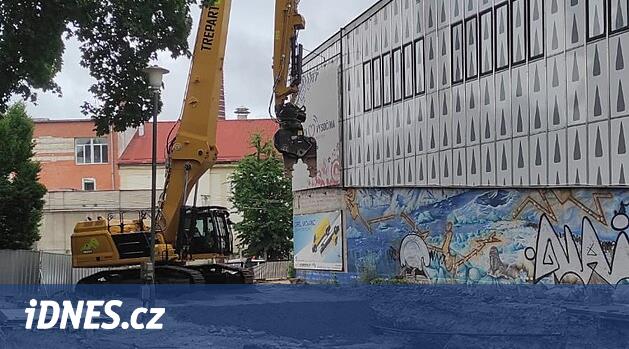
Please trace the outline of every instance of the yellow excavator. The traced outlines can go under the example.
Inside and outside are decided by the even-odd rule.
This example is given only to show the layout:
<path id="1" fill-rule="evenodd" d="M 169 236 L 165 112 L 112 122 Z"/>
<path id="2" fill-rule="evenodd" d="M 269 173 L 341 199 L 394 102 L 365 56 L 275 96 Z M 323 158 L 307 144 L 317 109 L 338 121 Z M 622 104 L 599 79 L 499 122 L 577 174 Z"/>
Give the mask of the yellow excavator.
<path id="1" fill-rule="evenodd" d="M 156 283 L 252 283 L 253 275 L 247 269 L 216 263 L 232 254 L 231 222 L 226 208 L 215 206 L 203 207 L 185 206 L 188 197 L 202 175 L 214 165 L 219 151 L 216 147 L 217 117 L 219 110 L 219 97 L 227 37 L 231 0 L 216 0 L 213 4 L 203 7 L 195 44 L 180 125 L 175 136 L 168 146 L 167 175 L 157 214 L 155 245 L 151 247 L 149 229 L 151 222 L 146 222 L 143 214 L 134 220 L 125 220 L 121 213 L 118 221 L 109 218 L 82 222 L 76 225 L 71 240 L 73 266 L 77 268 L 103 268 L 108 269 L 79 280 L 80 284 L 119 284 L 144 282 L 144 267 L 149 264 L 152 247 L 155 257 L 154 274 Z M 306 164 L 312 177 L 316 172 L 316 143 L 314 138 L 305 136 L 302 125 L 306 118 L 305 109 L 294 103 L 301 81 L 303 47 L 297 43 L 298 31 L 305 28 L 305 20 L 298 12 L 298 0 L 277 0 L 275 12 L 274 54 L 273 62 L 275 115 L 280 128 L 274 137 L 274 144 L 284 159 L 286 175 L 290 176 L 294 164 L 300 159 Z"/>

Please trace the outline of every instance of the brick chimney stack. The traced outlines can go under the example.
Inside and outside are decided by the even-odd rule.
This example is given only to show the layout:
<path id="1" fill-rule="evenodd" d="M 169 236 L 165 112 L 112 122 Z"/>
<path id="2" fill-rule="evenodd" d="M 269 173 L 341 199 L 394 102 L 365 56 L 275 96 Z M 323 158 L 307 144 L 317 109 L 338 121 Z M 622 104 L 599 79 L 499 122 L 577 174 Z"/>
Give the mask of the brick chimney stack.
<path id="1" fill-rule="evenodd" d="M 249 109 L 248 108 L 243 106 L 244 107 L 239 107 L 235 110 L 235 114 L 236 114 L 238 120 L 247 120 L 250 113 Z"/>

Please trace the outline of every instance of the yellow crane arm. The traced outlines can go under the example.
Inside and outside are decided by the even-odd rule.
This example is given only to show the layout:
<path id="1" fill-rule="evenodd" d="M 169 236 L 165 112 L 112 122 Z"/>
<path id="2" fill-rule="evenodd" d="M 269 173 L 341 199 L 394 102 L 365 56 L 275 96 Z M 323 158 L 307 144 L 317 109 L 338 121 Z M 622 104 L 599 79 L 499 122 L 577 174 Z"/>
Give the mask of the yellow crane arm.
<path id="1" fill-rule="evenodd" d="M 166 243 L 176 244 L 181 209 L 185 204 L 190 193 L 203 174 L 213 166 L 217 159 L 216 136 L 220 93 L 231 5 L 231 0 L 216 0 L 214 4 L 203 8 L 196 38 L 182 116 L 179 129 L 168 149 L 167 174 L 159 211 L 158 222 Z M 280 127 L 274 138 L 276 148 L 283 154 L 287 174 L 291 174 L 293 165 L 301 158 L 307 165 L 313 177 L 316 172 L 316 143 L 314 138 L 304 136 L 302 124 L 306 118 L 304 108 L 297 107 L 293 102 L 301 82 L 302 48 L 297 43 L 297 32 L 305 27 L 305 21 L 297 11 L 298 0 L 276 0 L 273 71 L 274 75 L 274 90 L 276 114 Z"/>
<path id="2" fill-rule="evenodd" d="M 167 165 L 167 174 L 163 195 L 160 201 L 160 213 L 158 222 L 167 243 L 176 242 L 181 207 L 185 205 L 188 196 L 203 174 L 213 166 L 217 159 L 216 134 L 221 84 L 231 5 L 231 0 L 216 1 L 214 5 L 203 7 L 198 31 L 197 33 L 179 130 L 169 147 Z"/>
<path id="3" fill-rule="evenodd" d="M 274 74 L 274 96 L 276 109 L 283 106 L 287 98 L 292 98 L 298 93 L 301 80 L 301 58 L 303 49 L 297 42 L 298 31 L 305 29 L 305 20 L 298 12 L 298 0 L 277 0 L 275 6 L 275 22 L 274 45 L 273 70 Z M 289 82 L 289 73 L 291 79 Z"/>
<path id="4" fill-rule="evenodd" d="M 179 128 L 173 140 L 168 145 L 166 169 L 167 174 L 156 220 L 152 222 L 159 232 L 155 246 L 148 245 L 142 216 L 131 225 L 125 222 L 121 213 L 119 226 L 111 226 L 109 220 L 81 222 L 77 224 L 71 237 L 72 245 L 73 267 L 108 267 L 137 265 L 147 263 L 153 251 L 159 264 L 167 264 L 173 261 L 184 262 L 190 259 L 204 259 L 231 254 L 230 230 L 227 226 L 229 217 L 224 208 L 210 206 L 191 208 L 184 205 L 203 174 L 215 164 L 218 152 L 216 141 L 221 85 L 231 5 L 232 0 L 204 0 L 210 4 L 203 7 L 195 44 Z M 297 14 L 297 0 L 277 0 L 274 72 L 276 107 L 280 128 L 274 139 L 276 145 L 291 165 L 301 158 L 310 164 L 316 155 L 316 146 L 313 139 L 304 136 L 301 123 L 305 120 L 305 111 L 295 106 L 293 102 L 301 81 L 301 47 L 296 45 L 297 31 L 304 28 L 303 18 Z M 237 269 L 221 266 L 213 269 L 204 268 L 198 269 L 184 267 L 177 269 L 185 281 L 198 282 L 198 272 L 202 273 L 206 282 L 235 272 L 235 279 L 245 282 L 247 277 Z M 97 273 L 81 280 L 88 283 L 110 282 L 108 278 L 115 274 L 115 280 L 138 280 L 133 269 Z M 202 235 L 198 223 L 204 226 Z"/>
<path id="5" fill-rule="evenodd" d="M 300 107 L 295 104 L 295 99 L 300 87 L 302 75 L 303 46 L 297 43 L 299 30 L 305 29 L 305 20 L 298 12 L 298 6 L 299 0 L 276 0 L 275 12 L 274 55 L 273 59 L 274 97 L 275 113 L 280 127 L 274 137 L 275 148 L 283 155 L 286 175 L 290 177 L 292 173 L 294 164 L 301 159 L 307 166 L 311 177 L 316 176 L 317 169 L 316 164 L 317 146 L 314 138 L 304 136 L 303 125 L 306 119 L 306 112 L 304 107 Z"/>

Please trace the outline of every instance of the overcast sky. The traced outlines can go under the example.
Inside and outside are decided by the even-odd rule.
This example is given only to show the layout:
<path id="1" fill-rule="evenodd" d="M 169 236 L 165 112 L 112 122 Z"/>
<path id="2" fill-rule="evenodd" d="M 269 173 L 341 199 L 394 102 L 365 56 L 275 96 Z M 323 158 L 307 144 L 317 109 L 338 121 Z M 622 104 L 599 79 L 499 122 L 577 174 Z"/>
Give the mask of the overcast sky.
<path id="1" fill-rule="evenodd" d="M 272 62 L 274 14 L 274 0 L 233 0 L 225 66 L 226 109 L 228 118 L 232 118 L 234 109 L 239 106 L 246 106 L 250 108 L 254 117 L 266 117 L 272 86 Z M 31 116 L 37 118 L 66 119 L 84 118 L 79 109 L 83 101 L 91 99 L 88 89 L 93 82 L 88 71 L 79 65 L 80 57 L 79 44 L 73 39 L 66 43 L 63 69 L 55 80 L 61 86 L 63 94 L 62 99 L 51 93 L 39 93 L 38 105 L 28 104 L 28 110 Z M 377 0 L 300 0 L 300 11 L 306 19 L 307 28 L 300 33 L 300 40 L 306 49 L 312 50 L 373 4 Z M 169 54 L 160 54 L 156 63 L 172 71 L 165 79 L 164 107 L 160 120 L 176 120 L 180 114 L 190 62 L 187 58 L 171 59 Z M 192 49 L 193 39 L 197 28 L 200 10 L 195 6 L 191 12 L 195 21 L 189 41 Z"/>

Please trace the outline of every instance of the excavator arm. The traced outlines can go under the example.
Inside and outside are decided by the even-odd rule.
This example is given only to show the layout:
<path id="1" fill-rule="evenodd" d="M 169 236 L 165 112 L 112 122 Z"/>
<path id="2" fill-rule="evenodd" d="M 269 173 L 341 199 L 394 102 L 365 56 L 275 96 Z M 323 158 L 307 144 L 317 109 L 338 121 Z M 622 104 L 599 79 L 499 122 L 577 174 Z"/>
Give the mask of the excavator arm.
<path id="1" fill-rule="evenodd" d="M 203 174 L 213 166 L 217 159 L 216 136 L 220 92 L 231 5 L 231 0 L 217 0 L 211 5 L 203 7 L 199 27 L 196 38 L 181 120 L 179 129 L 168 149 L 167 176 L 160 204 L 158 223 L 166 243 L 176 243 L 179 226 L 181 210 L 191 192 Z M 305 28 L 305 20 L 297 11 L 298 0 L 276 0 L 273 68 L 274 84 L 273 89 L 276 115 L 280 128 L 274 136 L 274 143 L 279 152 L 283 155 L 286 174 L 290 176 L 294 165 L 300 159 L 306 164 L 312 177 L 316 175 L 316 153 L 317 147 L 314 138 L 305 136 L 303 130 L 303 123 L 306 119 L 305 109 L 296 105 L 295 101 L 301 82 L 303 48 L 297 43 L 298 31 Z"/>
<path id="2" fill-rule="evenodd" d="M 274 102 L 276 115 L 280 128 L 274 136 L 275 147 L 283 156 L 285 168 L 285 172 L 288 177 L 292 176 L 293 166 L 301 159 L 307 166 L 310 177 L 315 177 L 317 170 L 317 147 L 315 139 L 304 135 L 303 124 L 306 119 L 306 112 L 304 107 L 299 107 L 295 103 L 302 77 L 303 46 L 297 43 L 299 30 L 305 29 L 305 20 L 298 12 L 298 6 L 299 0 L 276 0 L 275 9 L 275 29 L 273 66 L 274 88 Z"/>
<path id="3" fill-rule="evenodd" d="M 214 165 L 217 159 L 216 135 L 220 93 L 231 4 L 231 0 L 207 0 L 202 12 L 194 49 L 179 129 L 167 148 L 166 178 L 156 221 L 158 234 L 156 246 L 149 246 L 142 215 L 137 221 L 126 222 L 121 212 L 119 226 L 112 225 L 109 220 L 78 222 L 71 237 L 73 262 L 74 267 L 110 267 L 141 265 L 149 260 L 151 248 L 154 248 L 156 260 L 160 264 L 156 269 L 156 278 L 166 283 L 171 282 L 209 283 L 234 282 L 247 283 L 252 281 L 253 275 L 238 268 L 216 264 L 187 265 L 181 263 L 194 259 L 210 259 L 231 254 L 231 249 L 228 213 L 224 207 L 185 207 L 188 197 L 204 173 Z M 293 103 L 301 81 L 301 48 L 296 44 L 297 30 L 304 28 L 304 19 L 296 13 L 297 0 L 277 0 L 274 71 L 274 94 L 280 129 L 275 137 L 275 143 L 292 170 L 292 164 L 302 158 L 312 171 L 316 167 L 316 146 L 313 139 L 304 136 L 302 124 L 305 120 L 305 111 Z M 105 270 L 82 279 L 80 283 L 108 283 L 145 281 L 137 268 Z"/>
<path id="4" fill-rule="evenodd" d="M 175 243 L 177 236 L 181 208 L 185 203 L 190 193 L 203 174 L 213 166 L 217 158 L 216 135 L 221 83 L 231 5 L 231 0 L 219 0 L 212 5 L 203 7 L 198 32 L 196 38 L 180 125 L 174 140 L 169 144 L 168 153 L 166 182 L 160 203 L 160 213 L 158 217 L 158 224 L 167 243 Z"/>

